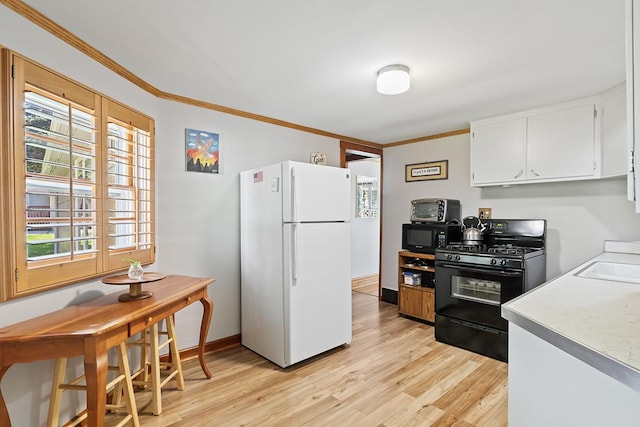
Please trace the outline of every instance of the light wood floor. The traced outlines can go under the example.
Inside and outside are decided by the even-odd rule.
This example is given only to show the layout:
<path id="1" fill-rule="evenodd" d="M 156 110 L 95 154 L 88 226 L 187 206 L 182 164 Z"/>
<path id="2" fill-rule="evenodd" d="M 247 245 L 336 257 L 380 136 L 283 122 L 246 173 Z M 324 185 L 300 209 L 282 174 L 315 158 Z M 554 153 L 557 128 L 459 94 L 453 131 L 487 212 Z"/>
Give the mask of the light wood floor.
<path id="1" fill-rule="evenodd" d="M 352 288 L 352 291 L 373 296 L 378 296 L 378 284 L 376 283 L 374 284 L 362 286 L 356 288 Z"/>
<path id="2" fill-rule="evenodd" d="M 156 417 L 145 413 L 144 403 L 149 401 L 148 393 L 137 393 L 141 425 L 146 426 L 338 426 L 507 426 L 507 364 L 436 342 L 431 326 L 399 317 L 395 305 L 379 302 L 376 297 L 353 292 L 353 343 L 283 370 L 242 346 L 206 356 L 214 378 L 206 380 L 196 360 L 185 361 L 186 391 L 177 391 L 170 386 L 162 392 L 164 413 Z"/>

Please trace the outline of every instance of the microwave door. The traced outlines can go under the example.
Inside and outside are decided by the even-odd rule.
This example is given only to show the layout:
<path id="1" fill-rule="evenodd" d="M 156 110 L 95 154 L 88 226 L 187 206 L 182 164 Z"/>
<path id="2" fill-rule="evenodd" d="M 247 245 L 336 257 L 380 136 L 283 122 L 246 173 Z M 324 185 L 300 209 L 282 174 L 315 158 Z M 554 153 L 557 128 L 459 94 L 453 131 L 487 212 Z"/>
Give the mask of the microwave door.
<path id="1" fill-rule="evenodd" d="M 429 253 L 433 254 L 437 248 L 442 248 L 452 242 L 456 242 L 461 240 L 462 234 L 460 226 L 456 225 L 449 225 L 430 223 L 412 223 L 408 224 L 403 224 L 402 233 L 402 248 L 410 251 L 424 253 Z"/>
<path id="2" fill-rule="evenodd" d="M 403 249 L 422 253 L 434 253 L 435 247 L 435 237 L 436 229 L 427 225 L 419 224 L 403 224 L 402 243 Z"/>
<path id="3" fill-rule="evenodd" d="M 433 244 L 433 230 L 427 229 L 412 229 L 408 231 L 407 239 L 408 245 L 417 249 L 429 249 Z"/>

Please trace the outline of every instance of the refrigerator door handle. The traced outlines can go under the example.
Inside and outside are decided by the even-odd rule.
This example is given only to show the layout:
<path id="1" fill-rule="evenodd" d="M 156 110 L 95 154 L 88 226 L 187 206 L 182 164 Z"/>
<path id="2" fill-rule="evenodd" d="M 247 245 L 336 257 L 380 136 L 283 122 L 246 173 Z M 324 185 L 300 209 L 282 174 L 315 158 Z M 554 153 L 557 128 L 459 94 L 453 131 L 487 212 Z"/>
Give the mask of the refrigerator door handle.
<path id="1" fill-rule="evenodd" d="M 297 263 L 297 224 L 293 223 L 292 226 L 292 252 L 291 257 L 292 281 L 292 285 L 295 286 L 297 279 L 297 268 L 298 270 Z"/>
<path id="2" fill-rule="evenodd" d="M 297 195 L 296 187 L 295 172 L 295 167 L 291 167 L 291 214 L 292 222 L 297 222 L 297 211 L 296 207 Z"/>

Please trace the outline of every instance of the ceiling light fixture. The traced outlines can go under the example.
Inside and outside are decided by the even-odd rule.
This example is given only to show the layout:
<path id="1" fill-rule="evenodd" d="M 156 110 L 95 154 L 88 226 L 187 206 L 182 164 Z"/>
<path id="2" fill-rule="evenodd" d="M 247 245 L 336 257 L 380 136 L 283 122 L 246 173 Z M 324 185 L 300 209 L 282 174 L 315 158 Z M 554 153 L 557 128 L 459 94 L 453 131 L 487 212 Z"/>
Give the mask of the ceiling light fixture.
<path id="1" fill-rule="evenodd" d="M 384 67 L 378 71 L 377 80 L 377 91 L 382 94 L 387 95 L 394 95 L 406 92 L 410 87 L 410 80 L 409 69 L 407 66 L 399 64 L 395 64 Z"/>

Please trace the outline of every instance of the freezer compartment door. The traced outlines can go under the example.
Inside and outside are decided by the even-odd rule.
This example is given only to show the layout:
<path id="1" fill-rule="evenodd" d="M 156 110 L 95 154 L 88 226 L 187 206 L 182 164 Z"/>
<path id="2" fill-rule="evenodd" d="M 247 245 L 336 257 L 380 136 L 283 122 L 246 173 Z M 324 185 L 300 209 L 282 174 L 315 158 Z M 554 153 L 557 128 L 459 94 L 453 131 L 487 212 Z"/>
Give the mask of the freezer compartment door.
<path id="1" fill-rule="evenodd" d="M 351 216 L 351 174 L 349 169 L 340 168 L 295 162 L 284 162 L 283 167 L 283 213 L 285 222 L 349 221 Z"/>
<path id="2" fill-rule="evenodd" d="M 352 335 L 351 292 L 351 241 L 349 223 L 313 223 L 309 224 L 285 224 L 285 277 L 285 359 L 288 364 L 293 364 L 351 341 Z"/>
<path id="3" fill-rule="evenodd" d="M 246 225 L 254 226 L 258 232 L 266 224 L 281 224 L 282 220 L 282 209 L 283 205 L 282 201 L 281 180 L 282 169 L 281 164 L 275 164 L 240 173 L 241 203 L 241 224 L 244 230 Z M 254 233 L 252 229 L 250 238 L 253 238 Z"/>

